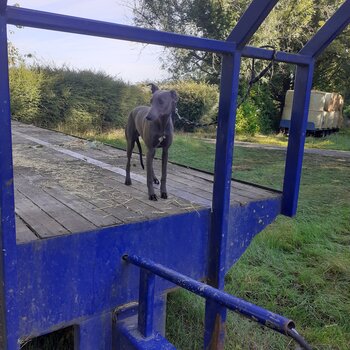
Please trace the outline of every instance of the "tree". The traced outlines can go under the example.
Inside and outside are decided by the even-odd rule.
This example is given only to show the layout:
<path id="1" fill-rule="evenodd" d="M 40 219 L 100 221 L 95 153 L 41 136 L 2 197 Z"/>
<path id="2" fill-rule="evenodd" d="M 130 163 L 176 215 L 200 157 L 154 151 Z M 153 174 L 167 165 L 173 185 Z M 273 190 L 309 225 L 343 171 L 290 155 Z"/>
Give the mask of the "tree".
<path id="1" fill-rule="evenodd" d="M 137 25 L 155 29 L 216 39 L 225 40 L 251 1 L 247 0 L 137 0 L 134 5 L 134 20 Z M 286 52 L 298 52 L 343 2 L 342 0 L 280 0 L 254 36 L 249 44 L 254 46 L 269 45 Z M 162 60 L 163 67 L 169 71 L 175 79 L 184 78 L 190 78 L 217 84 L 220 77 L 220 57 L 215 54 L 188 50 L 166 48 L 166 58 Z M 349 91 L 347 79 L 341 79 L 350 71 L 349 54 L 350 50 L 349 29 L 343 35 L 336 39 L 334 43 L 319 59 L 316 67 L 315 78 L 315 87 L 327 90 L 334 90 L 342 92 Z M 282 104 L 286 90 L 291 87 L 292 79 L 294 72 L 294 66 L 285 64 L 277 64 L 270 86 L 271 92 L 275 100 Z M 247 60 L 243 60 L 242 65 L 243 78 L 248 79 L 249 74 L 249 65 Z"/>

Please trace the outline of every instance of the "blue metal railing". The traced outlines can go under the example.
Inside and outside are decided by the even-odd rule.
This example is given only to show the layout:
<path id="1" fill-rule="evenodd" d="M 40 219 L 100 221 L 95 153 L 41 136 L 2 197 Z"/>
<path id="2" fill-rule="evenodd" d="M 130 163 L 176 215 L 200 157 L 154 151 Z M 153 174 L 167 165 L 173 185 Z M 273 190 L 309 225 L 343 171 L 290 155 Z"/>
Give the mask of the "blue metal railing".
<path id="1" fill-rule="evenodd" d="M 139 309 L 138 314 L 138 328 L 141 334 L 145 337 L 149 337 L 154 333 L 153 326 L 153 311 L 155 283 L 155 275 L 171 282 L 191 292 L 250 319 L 251 320 L 282 334 L 291 337 L 296 341 L 305 349 L 312 349 L 307 343 L 298 333 L 295 328 L 295 323 L 291 320 L 239 298 L 207 285 L 166 267 L 151 260 L 134 255 L 124 255 L 123 259 L 128 262 L 140 267 Z"/>

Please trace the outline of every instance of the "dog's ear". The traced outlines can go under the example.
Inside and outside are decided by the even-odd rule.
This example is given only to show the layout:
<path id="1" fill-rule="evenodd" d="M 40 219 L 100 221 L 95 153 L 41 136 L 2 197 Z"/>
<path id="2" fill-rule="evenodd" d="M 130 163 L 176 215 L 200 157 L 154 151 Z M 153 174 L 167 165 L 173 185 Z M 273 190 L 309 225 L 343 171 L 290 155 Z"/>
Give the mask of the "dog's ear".
<path id="1" fill-rule="evenodd" d="M 151 86 L 151 91 L 153 95 L 155 91 L 159 90 L 158 86 L 154 85 L 156 84 L 151 83 L 149 84 L 147 84 L 147 86 Z"/>
<path id="2" fill-rule="evenodd" d="M 174 90 L 170 90 L 170 93 L 174 101 L 174 102 L 178 102 L 179 99 L 178 96 L 177 92 Z"/>

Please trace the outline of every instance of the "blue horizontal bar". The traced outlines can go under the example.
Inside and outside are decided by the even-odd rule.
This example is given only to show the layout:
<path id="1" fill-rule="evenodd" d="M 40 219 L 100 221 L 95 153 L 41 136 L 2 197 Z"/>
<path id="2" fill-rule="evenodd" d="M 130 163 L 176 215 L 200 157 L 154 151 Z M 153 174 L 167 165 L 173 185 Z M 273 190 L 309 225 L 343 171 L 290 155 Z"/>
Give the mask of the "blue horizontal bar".
<path id="1" fill-rule="evenodd" d="M 18 25 L 36 28 L 60 31 L 71 33 L 89 35 L 129 41 L 135 41 L 145 43 L 198 50 L 211 52 L 224 53 L 233 53 L 237 46 L 232 42 L 222 41 L 183 35 L 117 24 L 93 20 L 70 16 L 54 14 L 40 11 L 8 6 L 6 14 L 8 24 Z M 269 60 L 273 59 L 273 51 L 271 50 L 248 46 L 243 49 L 242 56 L 246 57 Z M 309 64 L 309 57 L 297 54 L 277 52 L 275 56 L 275 61 L 284 62 L 295 64 Z"/>
<path id="2" fill-rule="evenodd" d="M 308 56 L 300 54 L 288 53 L 280 51 L 276 51 L 274 60 L 277 62 L 282 62 L 301 65 L 308 65 L 312 62 L 312 58 Z M 242 51 L 242 56 L 245 57 L 268 60 L 272 60 L 274 56 L 273 50 L 266 49 L 249 46 L 246 46 Z"/>
<path id="3" fill-rule="evenodd" d="M 193 293 L 215 302 L 229 309 L 265 326 L 286 335 L 289 335 L 291 329 L 295 328 L 294 322 L 291 320 L 279 315 L 273 313 L 260 307 L 255 305 L 205 284 L 192 279 L 182 274 L 154 262 L 148 259 L 142 258 L 135 255 L 125 255 L 123 258 L 127 261 L 142 268 L 146 269 L 159 276 Z"/>
<path id="4" fill-rule="evenodd" d="M 165 32 L 106 22 L 64 15 L 55 14 L 46 12 L 10 6 L 6 9 L 7 23 L 10 24 L 72 33 L 117 39 L 145 43 L 166 46 L 221 53 L 233 53 L 235 50 L 235 43 L 222 41 L 178 34 Z"/>
<path id="5" fill-rule="evenodd" d="M 323 26 L 305 46 L 301 49 L 300 54 L 316 57 L 323 52 L 328 45 L 337 37 L 350 22 L 350 0 L 347 0 Z"/>

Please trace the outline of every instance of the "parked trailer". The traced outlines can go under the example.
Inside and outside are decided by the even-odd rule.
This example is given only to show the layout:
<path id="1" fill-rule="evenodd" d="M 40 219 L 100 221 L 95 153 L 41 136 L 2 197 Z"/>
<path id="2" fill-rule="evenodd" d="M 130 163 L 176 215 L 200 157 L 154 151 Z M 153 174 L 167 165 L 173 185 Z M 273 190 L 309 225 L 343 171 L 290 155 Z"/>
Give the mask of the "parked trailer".
<path id="1" fill-rule="evenodd" d="M 307 133 L 316 136 L 324 136 L 333 132 L 337 132 L 342 127 L 343 121 L 343 115 L 344 99 L 339 93 L 330 93 L 314 90 L 311 91 L 309 110 L 308 112 Z M 280 126 L 281 131 L 286 134 L 289 132 L 292 113 L 292 109 L 294 94 L 294 90 L 287 90 L 285 100 Z"/>
<path id="2" fill-rule="evenodd" d="M 175 349 L 165 337 L 166 297 L 177 286 L 202 296 L 206 301 L 204 343 L 204 349 L 222 349 L 224 345 L 226 312 L 232 310 L 296 340 L 305 349 L 311 349 L 295 330 L 293 321 L 223 292 L 225 275 L 245 251 L 253 238 L 280 214 L 291 216 L 296 214 L 313 73 L 316 58 L 350 22 L 350 0 L 346 1 L 305 46 L 296 54 L 245 46 L 276 4 L 278 0 L 254 0 L 225 41 L 176 34 L 9 6 L 6 0 L 0 0 L 0 205 L 1 271 L 0 302 L 1 350 L 16 350 L 29 339 L 70 326 L 74 328 L 75 350 L 148 349 Z M 103 152 L 85 148 L 78 150 L 71 146 L 77 142 L 67 136 L 11 122 L 7 46 L 7 24 L 211 52 L 222 55 L 222 67 L 215 162 L 215 176 L 190 169 L 180 168 L 169 166 L 169 195 L 175 200 L 149 204 L 145 190 L 145 177 L 136 169 L 133 174 L 134 188 L 124 187 L 124 166 L 119 163 L 126 155 L 107 149 Z M 241 57 L 248 57 L 289 63 L 297 66 L 283 189 L 279 192 L 243 182 L 231 181 L 235 123 Z"/>

